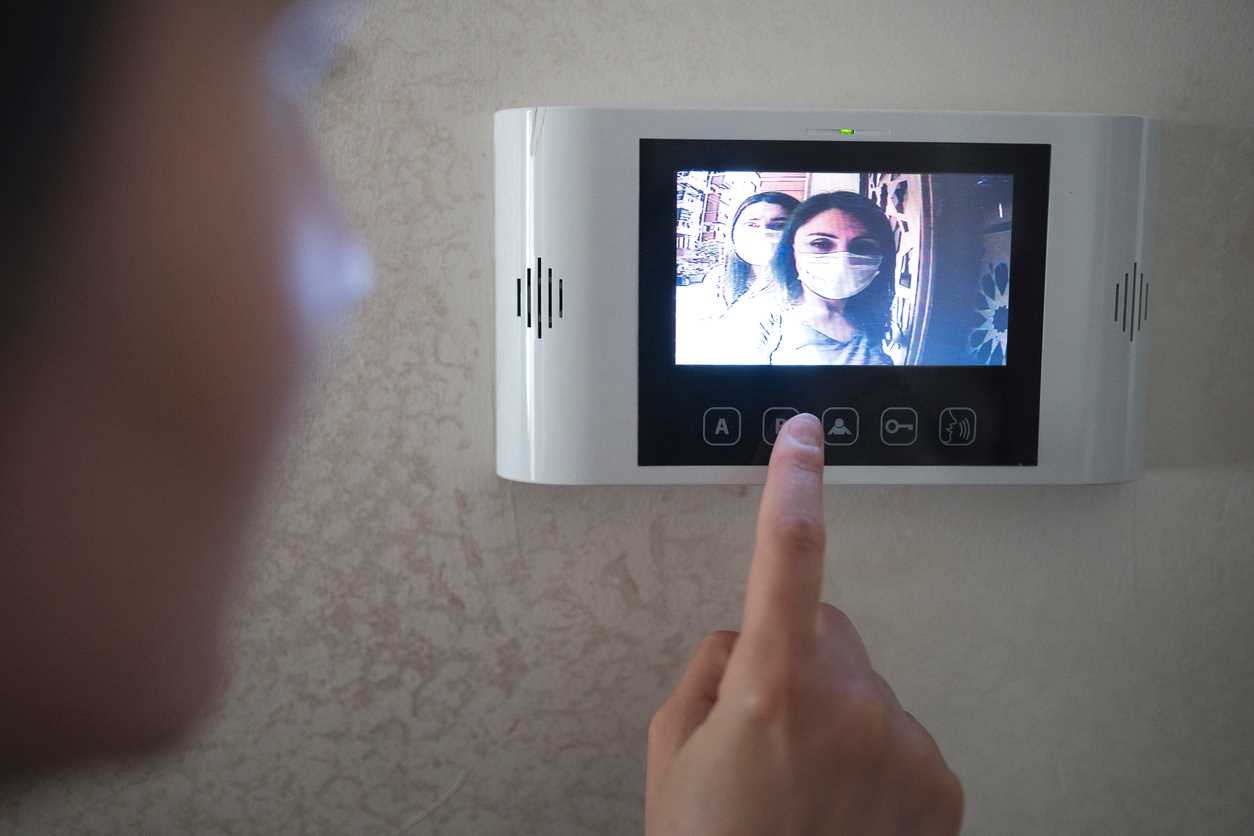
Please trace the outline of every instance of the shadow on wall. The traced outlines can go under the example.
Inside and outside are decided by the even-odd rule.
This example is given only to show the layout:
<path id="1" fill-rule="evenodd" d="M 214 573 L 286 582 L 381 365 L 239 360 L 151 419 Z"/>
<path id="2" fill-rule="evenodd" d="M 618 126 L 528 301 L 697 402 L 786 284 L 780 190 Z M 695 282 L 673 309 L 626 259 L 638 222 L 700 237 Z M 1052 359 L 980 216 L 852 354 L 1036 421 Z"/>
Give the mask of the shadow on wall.
<path id="1" fill-rule="evenodd" d="M 1164 121 L 1161 128 L 1160 181 L 1153 235 L 1155 267 L 1153 341 L 1150 352 L 1147 404 L 1146 467 L 1254 464 L 1254 373 L 1254 194 L 1254 129 Z"/>

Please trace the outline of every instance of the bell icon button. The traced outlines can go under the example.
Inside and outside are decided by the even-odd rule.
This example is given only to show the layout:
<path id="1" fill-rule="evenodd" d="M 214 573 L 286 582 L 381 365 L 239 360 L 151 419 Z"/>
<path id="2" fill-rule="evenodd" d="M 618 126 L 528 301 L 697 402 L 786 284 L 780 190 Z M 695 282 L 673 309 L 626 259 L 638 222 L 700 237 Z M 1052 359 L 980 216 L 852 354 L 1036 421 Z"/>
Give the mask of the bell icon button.
<path id="1" fill-rule="evenodd" d="M 739 443 L 741 435 L 741 415 L 738 409 L 730 407 L 713 407 L 706 410 L 703 421 L 704 440 L 708 446 L 733 446 Z"/>

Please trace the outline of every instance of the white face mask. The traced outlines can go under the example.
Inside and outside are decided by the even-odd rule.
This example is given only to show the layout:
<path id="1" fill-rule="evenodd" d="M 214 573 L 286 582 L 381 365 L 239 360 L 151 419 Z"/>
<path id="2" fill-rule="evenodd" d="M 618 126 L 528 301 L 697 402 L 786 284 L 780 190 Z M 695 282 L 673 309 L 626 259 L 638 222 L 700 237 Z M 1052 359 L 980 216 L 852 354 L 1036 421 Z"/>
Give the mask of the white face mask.
<path id="1" fill-rule="evenodd" d="M 781 232 L 774 230 L 760 231 L 754 230 L 743 233 L 736 238 L 736 254 L 747 263 L 754 266 L 764 266 L 770 263 L 781 236 Z"/>
<path id="2" fill-rule="evenodd" d="M 856 255 L 844 252 L 818 254 L 797 254 L 796 259 L 799 279 L 809 290 L 826 299 L 841 300 L 855 296 L 870 285 L 878 274 L 883 256 L 875 255 Z"/>

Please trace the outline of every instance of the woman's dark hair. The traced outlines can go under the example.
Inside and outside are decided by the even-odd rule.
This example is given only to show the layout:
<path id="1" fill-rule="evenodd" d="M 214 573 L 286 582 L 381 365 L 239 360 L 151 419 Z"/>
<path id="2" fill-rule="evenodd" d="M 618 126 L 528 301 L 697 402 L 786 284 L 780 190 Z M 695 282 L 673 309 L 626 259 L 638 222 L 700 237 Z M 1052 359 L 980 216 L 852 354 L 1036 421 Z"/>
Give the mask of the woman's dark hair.
<path id="1" fill-rule="evenodd" d="M 800 205 L 800 201 L 788 194 L 774 191 L 757 192 L 744 200 L 733 216 L 729 233 L 730 247 L 728 253 L 724 272 L 726 285 L 722 290 L 725 299 L 729 305 L 745 293 L 752 279 L 752 266 L 739 257 L 735 250 L 734 237 L 735 226 L 744 210 L 757 203 L 767 203 L 779 206 L 791 213 Z"/>
<path id="2" fill-rule="evenodd" d="M 879 346 L 889 334 L 891 306 L 894 290 L 894 278 L 896 263 L 896 241 L 888 219 L 877 205 L 869 199 L 853 192 L 837 191 L 811 196 L 794 211 L 778 245 L 772 265 L 777 279 L 783 286 L 789 299 L 795 302 L 801 298 L 802 290 L 795 261 L 794 241 L 799 228 L 816 216 L 826 211 L 837 209 L 859 219 L 878 244 L 883 257 L 879 273 L 868 287 L 847 301 L 844 308 L 844 316 L 861 331 L 873 345 Z"/>
<path id="3" fill-rule="evenodd" d="M 0 67 L 0 106 L 7 117 L 0 160 L 0 222 L 3 226 L 3 302 L 0 306 L 0 369 L 10 361 L 18 332 L 27 328 L 51 290 L 48 277 L 35 267 L 38 251 L 50 248 L 57 224 L 57 203 L 71 192 L 77 170 L 71 159 L 76 148 L 90 138 L 79 136 L 88 111 L 88 88 L 104 28 L 117 3 L 104 0 L 50 0 L 40 3 L 22 3 L 6 20 Z"/>

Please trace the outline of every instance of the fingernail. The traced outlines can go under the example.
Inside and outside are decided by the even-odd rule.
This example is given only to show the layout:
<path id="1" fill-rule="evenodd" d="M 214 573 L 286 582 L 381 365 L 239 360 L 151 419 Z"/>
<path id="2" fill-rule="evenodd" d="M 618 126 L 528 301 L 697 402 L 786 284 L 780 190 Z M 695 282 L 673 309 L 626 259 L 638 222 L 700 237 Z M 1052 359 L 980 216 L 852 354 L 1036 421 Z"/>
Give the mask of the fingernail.
<path id="1" fill-rule="evenodd" d="M 817 417 L 808 413 L 802 413 L 790 420 L 786 426 L 786 429 L 793 439 L 814 447 L 821 448 L 823 443 L 822 425 Z"/>

